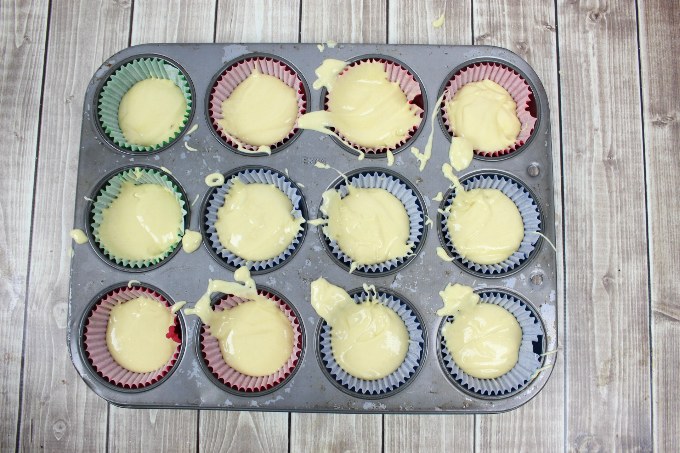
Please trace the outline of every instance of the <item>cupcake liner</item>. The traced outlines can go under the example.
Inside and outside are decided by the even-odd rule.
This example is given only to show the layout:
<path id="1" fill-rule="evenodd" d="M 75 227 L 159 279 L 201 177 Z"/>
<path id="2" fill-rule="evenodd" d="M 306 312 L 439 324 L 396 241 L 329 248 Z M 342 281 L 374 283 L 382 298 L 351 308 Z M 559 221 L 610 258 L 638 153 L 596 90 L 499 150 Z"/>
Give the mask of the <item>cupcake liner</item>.
<path id="1" fill-rule="evenodd" d="M 229 268 L 234 269 L 244 266 L 248 267 L 251 271 L 259 272 L 273 269 L 283 264 L 300 246 L 306 230 L 305 223 L 293 240 L 283 252 L 277 256 L 268 260 L 254 261 L 246 260 L 236 255 L 222 245 L 219 239 L 215 225 L 217 218 L 218 210 L 224 205 L 226 197 L 233 184 L 233 178 L 237 176 L 244 184 L 258 183 L 274 185 L 286 195 L 293 205 L 292 216 L 297 219 L 304 218 L 305 209 L 301 191 L 293 184 L 291 180 L 275 170 L 267 168 L 245 169 L 237 172 L 226 178 L 226 182 L 215 190 L 208 200 L 203 217 L 205 219 L 206 235 L 213 250 Z"/>
<path id="2" fill-rule="evenodd" d="M 92 221 L 91 226 L 92 235 L 99 248 L 107 258 L 119 265 L 128 268 L 145 268 L 159 263 L 171 255 L 180 243 L 185 229 L 184 219 L 187 213 L 184 196 L 178 186 L 165 174 L 155 169 L 135 167 L 121 172 L 109 178 L 105 185 L 99 192 L 92 203 L 91 214 Z M 177 233 L 177 240 L 171 247 L 159 256 L 144 260 L 128 260 L 116 256 L 105 247 L 100 238 L 99 229 L 103 220 L 103 211 L 110 206 L 120 193 L 121 187 L 124 182 L 132 182 L 136 185 L 143 184 L 156 184 L 171 189 L 176 197 L 180 205 L 182 216 L 181 226 Z"/>
<path id="3" fill-rule="evenodd" d="M 424 356 L 425 344 L 423 328 L 419 317 L 409 304 L 394 295 L 378 290 L 375 297 L 365 291 L 357 293 L 352 296 L 355 303 L 359 304 L 373 299 L 394 311 L 404 322 L 409 334 L 409 346 L 403 363 L 391 374 L 383 378 L 375 380 L 369 380 L 361 379 L 351 375 L 341 368 L 334 358 L 331 343 L 331 328 L 326 322 L 322 320 L 319 336 L 319 352 L 325 374 L 344 389 L 356 394 L 367 396 L 384 396 L 392 392 L 410 382 L 421 364 Z"/>
<path id="4" fill-rule="evenodd" d="M 511 199 L 518 207 L 524 226 L 524 236 L 517 251 L 504 261 L 496 264 L 479 264 L 460 256 L 453 243 L 448 226 L 448 221 L 450 214 L 449 209 L 456 195 L 456 189 L 451 190 L 447 195 L 443 203 L 443 214 L 440 214 L 440 227 L 443 234 L 444 244 L 450 255 L 469 270 L 484 275 L 493 275 L 506 273 L 518 267 L 528 259 L 537 246 L 540 237 L 537 233 L 541 232 L 541 216 L 538 204 L 522 184 L 508 177 L 494 174 L 474 175 L 461 183 L 467 190 L 478 189 L 495 189 L 499 190 Z"/>
<path id="5" fill-rule="evenodd" d="M 536 370 L 541 366 L 541 356 L 535 353 L 533 344 L 545 335 L 541 324 L 534 314 L 522 300 L 512 295 L 499 291 L 487 290 L 479 293 L 482 303 L 486 303 L 498 305 L 507 310 L 516 318 L 522 330 L 522 336 L 517 364 L 509 371 L 496 379 L 482 379 L 471 376 L 463 371 L 455 362 L 447 346 L 441 330 L 446 323 L 453 321 L 454 317 L 450 316 L 442 320 L 438 334 L 438 340 L 440 344 L 441 356 L 445 370 L 454 382 L 465 389 L 484 396 L 508 396 L 524 387 L 531 379 Z"/>
<path id="6" fill-rule="evenodd" d="M 515 143 L 510 147 L 492 152 L 487 152 L 475 150 L 475 154 L 487 157 L 496 157 L 509 154 L 517 150 L 527 142 L 534 130 L 537 118 L 533 116 L 530 110 L 530 104 L 534 103 L 532 89 L 517 71 L 499 63 L 475 63 L 461 70 L 450 79 L 446 85 L 442 105 L 442 119 L 450 135 L 455 135 L 448 114 L 447 103 L 453 98 L 457 91 L 466 84 L 488 79 L 497 83 L 507 91 L 516 103 L 516 113 L 521 124 L 521 128 Z"/>
<path id="7" fill-rule="evenodd" d="M 424 241 L 425 231 L 424 225 L 425 217 L 424 207 L 415 190 L 407 184 L 398 176 L 390 174 L 380 170 L 364 170 L 356 174 L 348 174 L 347 179 L 352 186 L 358 188 L 380 188 L 386 190 L 402 202 L 409 217 L 410 228 L 408 243 L 412 244 L 412 253 L 407 255 L 380 263 L 367 265 L 360 265 L 356 266 L 356 272 L 366 276 L 379 276 L 378 273 L 390 272 L 406 265 L 417 252 Z M 326 231 L 328 227 L 324 226 L 321 230 L 323 234 L 325 246 L 342 266 L 351 267 L 352 261 L 341 249 L 337 241 L 330 239 Z M 347 183 L 344 179 L 333 187 L 338 191 L 343 199 L 348 194 Z"/>
<path id="8" fill-rule="evenodd" d="M 274 76 L 296 91 L 297 95 L 298 109 L 297 119 L 306 112 L 307 106 L 305 89 L 301 78 L 292 68 L 283 62 L 270 57 L 253 57 L 235 63 L 222 72 L 212 88 L 209 101 L 209 115 L 212 126 L 219 135 L 228 145 L 241 151 L 257 153 L 259 147 L 245 143 L 231 135 L 218 124 L 218 120 L 222 119 L 222 103 L 229 97 L 236 87 L 246 79 L 256 67 L 262 74 Z M 272 151 L 281 146 L 293 137 L 298 130 L 296 125 L 284 139 L 269 146 Z"/>
<path id="9" fill-rule="evenodd" d="M 165 147 L 172 142 L 184 131 L 192 109 L 192 97 L 191 88 L 184 73 L 170 62 L 160 58 L 140 58 L 132 61 L 120 67 L 116 72 L 111 75 L 99 94 L 98 107 L 98 118 L 104 132 L 113 142 L 117 146 L 128 151 L 139 152 L 148 152 L 158 150 Z M 175 83 L 183 93 L 187 104 L 187 108 L 181 124 L 176 133 L 162 142 L 153 146 L 138 145 L 127 142 L 119 125 L 118 118 L 119 106 L 122 98 L 133 85 L 148 78 L 168 79 Z"/>
<path id="10" fill-rule="evenodd" d="M 420 106 L 416 104 L 416 98 L 423 96 L 421 86 L 413 74 L 400 64 L 394 61 L 378 58 L 370 58 L 356 61 L 351 63 L 337 76 L 340 77 L 351 68 L 366 63 L 383 63 L 389 82 L 397 83 L 406 96 L 407 100 L 415 109 L 416 114 L 421 118 L 420 122 L 408 131 L 403 140 L 391 147 L 370 148 L 355 144 L 348 140 L 340 131 L 335 128 L 331 128 L 345 144 L 360 152 L 370 154 L 385 154 L 388 150 L 393 151 L 401 147 L 411 139 L 422 123 L 424 111 Z M 324 109 L 327 110 L 328 98 L 327 92 L 324 98 Z"/>
<path id="11" fill-rule="evenodd" d="M 109 292 L 94 305 L 85 321 L 83 335 L 83 348 L 88 361 L 97 374 L 113 385 L 125 389 L 140 389 L 157 383 L 167 376 L 173 368 L 179 358 L 181 347 L 181 329 L 178 317 L 175 315 L 174 329 L 168 333 L 172 339 L 178 343 L 176 351 L 164 366 L 157 370 L 146 373 L 138 373 L 125 369 L 114 360 L 107 346 L 106 336 L 110 312 L 114 306 L 141 297 L 150 298 L 158 301 L 167 307 L 171 307 L 171 303 L 162 295 L 148 288 L 136 285 L 129 288 L 125 285 Z"/>
<path id="12" fill-rule="evenodd" d="M 212 375 L 220 382 L 233 391 L 252 393 L 260 392 L 273 389 L 284 382 L 295 370 L 301 359 L 303 336 L 300 320 L 288 302 L 265 290 L 258 290 L 258 294 L 274 301 L 289 320 L 294 331 L 293 350 L 289 359 L 277 372 L 267 376 L 256 377 L 243 374 L 229 366 L 224 360 L 218 340 L 207 331 L 203 324 L 200 329 L 200 348 L 205 364 Z M 215 311 L 226 310 L 248 301 L 232 295 L 227 295 L 218 300 L 214 307 Z"/>

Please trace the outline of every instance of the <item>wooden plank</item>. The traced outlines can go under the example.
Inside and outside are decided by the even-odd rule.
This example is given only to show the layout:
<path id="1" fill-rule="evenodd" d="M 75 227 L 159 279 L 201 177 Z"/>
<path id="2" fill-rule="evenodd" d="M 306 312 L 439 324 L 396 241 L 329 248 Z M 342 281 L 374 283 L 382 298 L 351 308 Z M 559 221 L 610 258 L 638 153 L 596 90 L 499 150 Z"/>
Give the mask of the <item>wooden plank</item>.
<path id="1" fill-rule="evenodd" d="M 48 11 L 47 1 L 34 2 L 16 1 L 4 4 L 0 11 L 0 24 L 2 44 L 2 56 L 0 64 L 0 124 L 4 124 L 4 151 L 0 156 L 0 298 L 7 308 L 0 311 L 0 328 L 3 334 L 3 340 L 0 344 L 0 446 L 0 451 L 8 451 L 15 448 L 17 436 L 24 318 L 32 210 L 35 161 L 38 133 L 39 105 L 43 79 L 43 71 Z"/>
<path id="2" fill-rule="evenodd" d="M 561 0 L 558 4 L 558 26 L 564 178 L 566 268 L 575 270 L 566 275 L 566 298 L 571 302 L 566 305 L 566 447 L 570 450 L 631 451 L 652 449 L 650 377 L 648 270 L 644 188 L 642 181 L 643 159 L 635 7 L 633 2 L 576 2 Z"/>
<path id="3" fill-rule="evenodd" d="M 471 1 L 467 0 L 424 2 L 413 0 L 398 0 L 389 2 L 388 42 L 402 44 L 456 44 L 467 45 L 472 43 Z M 436 415 L 432 416 L 410 415 L 384 415 L 384 443 L 386 452 L 424 451 L 441 451 L 454 444 L 459 452 L 474 450 L 474 416 L 458 416 Z M 438 18 L 443 12 L 445 19 L 444 26 L 436 30 L 432 25 L 432 21 Z"/>
<path id="4" fill-rule="evenodd" d="M 287 450 L 289 425 L 287 413 L 266 412 L 262 413 L 247 412 L 201 411 L 199 415 L 199 451 L 208 451 L 233 452 L 248 451 L 276 452 Z M 251 2 L 218 1 L 215 35 L 216 42 L 293 42 L 298 40 L 299 16 L 299 0 L 276 1 L 272 0 L 260 0 Z"/>
<path id="5" fill-rule="evenodd" d="M 680 3 L 660 0 L 646 0 L 638 3 L 640 32 L 641 73 L 644 113 L 644 131 L 646 154 L 648 215 L 649 225 L 652 326 L 653 413 L 654 427 L 654 450 L 659 451 L 671 451 L 677 448 L 677 435 L 680 428 L 680 399 L 674 390 L 677 385 L 677 374 L 680 367 L 680 305 L 678 301 L 680 264 L 677 253 L 680 248 L 680 214 L 674 209 L 680 196 L 680 189 L 676 183 L 668 183 L 680 179 L 680 154 L 676 151 L 680 137 L 680 110 L 677 105 L 680 94 L 680 61 L 675 57 L 680 36 Z"/>
<path id="6" fill-rule="evenodd" d="M 69 231 L 72 227 L 83 96 L 90 78 L 105 58 L 127 45 L 130 19 L 130 4 L 123 2 L 95 2 L 84 0 L 68 4 L 52 3 L 39 151 L 32 241 L 26 321 L 25 361 L 20 446 L 22 451 L 103 451 L 106 446 L 107 403 L 92 392 L 77 375 L 66 351 L 66 336 L 69 269 L 71 241 Z"/>
<path id="7" fill-rule="evenodd" d="M 198 414 L 194 411 L 168 410 L 129 410 L 110 406 L 108 443 L 110 451 L 137 451 L 144 452 L 195 451 L 196 446 Z M 155 0 L 135 3 L 132 20 L 131 45 L 153 42 L 211 42 L 214 34 L 215 0 L 186 1 L 176 0 L 169 2 Z"/>
<path id="8" fill-rule="evenodd" d="M 323 0 L 307 2 L 303 0 L 300 36 L 301 42 L 324 42 L 328 40 L 357 43 L 367 42 L 384 43 L 387 37 L 386 1 L 333 2 L 329 0 Z M 382 415 L 325 414 L 293 413 L 291 417 L 290 436 L 290 451 L 375 451 L 380 449 L 382 444 Z"/>
<path id="9" fill-rule="evenodd" d="M 558 247 L 558 288 L 559 320 L 558 331 L 561 336 L 563 329 L 563 306 L 566 302 L 563 296 L 562 221 L 559 111 L 558 106 L 558 78 L 556 60 L 556 33 L 554 4 L 550 2 L 498 0 L 489 2 L 474 2 L 473 14 L 476 45 L 496 45 L 512 50 L 530 63 L 543 82 L 551 109 L 551 121 L 554 185 L 555 195 L 556 243 Z M 564 361 L 561 352 L 549 382 L 536 398 L 517 410 L 504 414 L 478 416 L 477 423 L 476 449 L 480 451 L 564 451 Z M 562 344 L 563 336 L 557 341 Z"/>

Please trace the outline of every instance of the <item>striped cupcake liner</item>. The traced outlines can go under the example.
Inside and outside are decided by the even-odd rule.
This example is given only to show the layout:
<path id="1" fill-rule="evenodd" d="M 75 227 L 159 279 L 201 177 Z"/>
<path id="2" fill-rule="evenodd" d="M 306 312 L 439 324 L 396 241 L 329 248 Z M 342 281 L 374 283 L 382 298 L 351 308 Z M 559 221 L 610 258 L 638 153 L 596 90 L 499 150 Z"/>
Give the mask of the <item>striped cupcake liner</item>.
<path id="1" fill-rule="evenodd" d="M 281 296 L 268 289 L 259 289 L 258 294 L 272 300 L 284 314 L 290 322 L 294 332 L 292 353 L 289 359 L 281 368 L 271 375 L 258 377 L 245 375 L 229 366 L 224 360 L 218 340 L 210 334 L 203 324 L 199 324 L 199 352 L 208 375 L 222 388 L 230 392 L 240 394 L 263 394 L 275 391 L 285 385 L 297 370 L 302 360 L 304 336 L 301 319 L 291 304 Z M 214 310 L 218 312 L 232 308 L 248 301 L 232 295 L 224 295 L 215 301 Z"/>
<path id="2" fill-rule="evenodd" d="M 166 173 L 151 167 L 133 167 L 118 172 L 112 176 L 107 177 L 106 181 L 93 199 L 89 213 L 89 232 L 100 254 L 109 262 L 124 270 L 147 270 L 162 263 L 173 254 L 181 243 L 188 217 L 188 205 L 185 194 L 177 182 Z M 157 256 L 150 257 L 144 260 L 132 260 L 117 256 L 107 248 L 101 239 L 99 231 L 103 221 L 103 213 L 119 196 L 122 185 L 127 182 L 131 182 L 136 185 L 147 184 L 155 184 L 170 189 L 175 196 L 180 206 L 182 217 L 182 221 L 177 231 L 176 241 L 166 250 Z"/>
<path id="3" fill-rule="evenodd" d="M 182 350 L 183 326 L 178 314 L 175 314 L 175 322 L 167 334 L 177 343 L 177 348 L 166 364 L 159 369 L 146 373 L 138 373 L 126 369 L 116 362 L 108 349 L 106 337 L 109 318 L 113 307 L 131 300 L 142 297 L 156 300 L 169 308 L 172 304 L 169 299 L 158 291 L 145 285 L 138 285 L 130 286 L 123 284 L 109 291 L 96 299 L 91 309 L 86 312 L 81 338 L 82 342 L 82 349 L 87 362 L 97 375 L 107 383 L 119 389 L 129 391 L 146 390 L 161 383 L 170 375 L 179 359 Z"/>
<path id="4" fill-rule="evenodd" d="M 522 330 L 522 336 L 517 364 L 509 371 L 496 379 L 482 379 L 471 376 L 462 370 L 456 363 L 446 344 L 442 331 L 443 327 L 454 320 L 453 316 L 445 317 L 440 324 L 437 336 L 440 362 L 449 380 L 465 392 L 484 397 L 509 397 L 525 387 L 531 380 L 536 370 L 540 368 L 542 361 L 541 354 L 536 350 L 542 348 L 542 342 L 545 337 L 543 326 L 535 314 L 524 301 L 517 297 L 504 291 L 490 290 L 485 290 L 478 293 L 482 303 L 495 304 L 507 310 L 516 318 Z"/>
<path id="5" fill-rule="evenodd" d="M 456 196 L 456 188 L 452 189 L 446 194 L 438 215 L 438 222 L 440 230 L 440 238 L 449 255 L 453 257 L 455 262 L 468 271 L 481 276 L 500 275 L 520 269 L 534 254 L 538 247 L 541 237 L 536 233 L 540 233 L 542 224 L 540 208 L 534 197 L 524 185 L 509 176 L 493 173 L 485 173 L 470 176 L 460 182 L 467 191 L 474 189 L 497 189 L 507 196 L 516 204 L 523 221 L 524 229 L 524 236 L 518 249 L 507 259 L 500 263 L 494 264 L 484 264 L 476 263 L 461 256 L 456 249 L 453 243 L 448 226 L 448 221 L 450 214 L 450 208 Z"/>
<path id="6" fill-rule="evenodd" d="M 412 244 L 411 252 L 407 255 L 376 264 L 364 265 L 358 265 L 353 272 L 358 275 L 369 277 L 377 277 L 394 272 L 408 265 L 421 249 L 425 241 L 427 230 L 424 226 L 426 213 L 423 200 L 413 185 L 400 175 L 396 173 L 381 169 L 363 169 L 346 174 L 347 181 L 342 177 L 330 186 L 338 191 L 342 198 L 348 195 L 347 180 L 351 186 L 358 188 L 378 188 L 386 190 L 402 202 L 409 217 L 409 223 L 410 227 L 408 243 Z M 327 225 L 319 229 L 322 241 L 327 251 L 341 267 L 349 271 L 353 260 L 343 252 L 338 242 L 329 238 L 327 232 Z"/>
<path id="7" fill-rule="evenodd" d="M 306 218 L 307 211 L 302 193 L 298 186 L 283 174 L 273 169 L 265 167 L 248 167 L 235 170 L 225 175 L 225 183 L 212 190 L 209 194 L 203 210 L 203 220 L 204 235 L 208 240 L 211 251 L 220 262 L 232 271 L 245 266 L 254 274 L 258 274 L 275 270 L 285 264 L 299 249 L 304 239 L 307 229 L 306 223 L 302 224 L 300 230 L 293 240 L 283 252 L 271 259 L 256 261 L 247 260 L 236 255 L 223 245 L 220 240 L 215 226 L 218 216 L 218 210 L 224 205 L 226 197 L 233 184 L 233 179 L 237 178 L 245 184 L 269 184 L 275 186 L 286 195 L 293 205 L 292 215 L 295 219 Z"/>
<path id="8" fill-rule="evenodd" d="M 121 150 L 137 153 L 147 153 L 162 150 L 174 142 L 184 131 L 192 113 L 193 96 L 191 86 L 187 76 L 178 66 L 163 58 L 154 57 L 152 58 L 138 58 L 122 65 L 109 77 L 99 93 L 97 107 L 99 124 L 102 130 L 115 147 Z M 175 133 L 160 143 L 153 146 L 138 145 L 127 141 L 120 127 L 118 120 L 118 111 L 123 96 L 137 83 L 150 78 L 170 80 L 179 87 L 185 98 L 187 107 L 180 126 Z"/>
<path id="9" fill-rule="evenodd" d="M 535 129 L 536 121 L 535 102 L 534 95 L 530 86 L 516 70 L 503 64 L 495 62 L 478 62 L 467 66 L 455 72 L 445 86 L 444 95 L 441 106 L 441 119 L 445 128 L 451 136 L 455 136 L 454 127 L 450 120 L 447 107 L 448 103 L 465 84 L 486 80 L 493 81 L 505 89 L 516 103 L 516 114 L 521 124 L 521 128 L 515 143 L 507 148 L 490 152 L 474 150 L 476 155 L 484 157 L 501 157 L 515 152 L 528 142 Z"/>
<path id="10" fill-rule="evenodd" d="M 419 315 L 407 300 L 392 292 L 378 288 L 375 295 L 363 290 L 353 290 L 350 294 L 355 303 L 359 304 L 374 300 L 394 311 L 403 320 L 409 335 L 409 345 L 406 356 L 402 364 L 392 373 L 384 378 L 373 380 L 366 380 L 353 376 L 347 372 L 338 364 L 333 355 L 331 340 L 331 328 L 325 321 L 321 320 L 318 331 L 318 356 L 324 375 L 336 386 L 350 395 L 366 398 L 381 398 L 391 395 L 404 388 L 413 381 L 424 360 L 426 348 L 426 338 L 422 321 Z"/>
<path id="11" fill-rule="evenodd" d="M 345 69 L 337 76 L 340 77 L 350 69 L 365 63 L 383 63 L 389 81 L 398 84 L 400 88 L 404 93 L 408 102 L 412 107 L 414 112 L 420 117 L 420 122 L 408 131 L 406 131 L 403 139 L 395 145 L 391 147 L 386 147 L 372 148 L 353 143 L 344 136 L 340 130 L 333 128 L 332 129 L 341 139 L 340 143 L 345 146 L 350 148 L 354 153 L 362 153 L 368 155 L 386 155 L 387 151 L 394 151 L 395 153 L 404 148 L 406 144 L 412 140 L 417 134 L 421 125 L 424 114 L 424 97 L 422 85 L 411 70 L 404 65 L 396 61 L 382 57 L 377 57 L 373 58 L 360 58 L 349 63 Z M 325 111 L 328 109 L 328 92 L 323 89 L 322 96 Z"/>
<path id="12" fill-rule="evenodd" d="M 230 134 L 219 125 L 219 120 L 223 119 L 222 103 L 229 98 L 238 85 L 248 78 L 256 68 L 262 74 L 274 76 L 296 91 L 297 95 L 298 112 L 297 119 L 307 111 L 307 91 L 302 78 L 290 64 L 272 56 L 251 56 L 229 63 L 217 78 L 212 86 L 208 101 L 208 115 L 213 129 L 225 144 L 235 151 L 246 154 L 263 155 L 258 146 L 248 144 Z M 278 151 L 298 134 L 299 129 L 295 125 L 284 139 L 269 146 L 271 154 Z"/>

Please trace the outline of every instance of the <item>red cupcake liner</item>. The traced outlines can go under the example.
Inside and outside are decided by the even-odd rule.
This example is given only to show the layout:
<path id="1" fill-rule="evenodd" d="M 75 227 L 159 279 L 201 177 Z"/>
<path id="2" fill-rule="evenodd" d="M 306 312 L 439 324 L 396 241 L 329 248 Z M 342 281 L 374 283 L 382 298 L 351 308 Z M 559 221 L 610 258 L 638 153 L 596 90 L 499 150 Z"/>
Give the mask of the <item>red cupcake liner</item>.
<path id="1" fill-rule="evenodd" d="M 296 91 L 298 100 L 298 118 L 306 112 L 306 96 L 302 80 L 293 69 L 281 61 L 268 57 L 256 57 L 240 61 L 224 70 L 212 88 L 209 103 L 209 111 L 211 124 L 225 142 L 231 146 L 240 150 L 245 150 L 257 153 L 259 147 L 245 143 L 225 131 L 217 122 L 223 118 L 222 111 L 222 103 L 228 98 L 238 85 L 244 81 L 256 67 L 262 74 L 274 76 Z M 281 146 L 295 135 L 298 130 L 297 124 L 284 139 L 270 146 L 271 150 Z"/>
<path id="2" fill-rule="evenodd" d="M 514 145 L 505 149 L 489 152 L 474 150 L 475 154 L 487 157 L 496 157 L 506 155 L 515 151 L 525 144 L 534 131 L 537 118 L 533 115 L 534 97 L 530 87 L 520 74 L 511 68 L 499 63 L 475 63 L 460 70 L 446 83 L 444 98 L 441 105 L 443 121 L 449 133 L 454 136 L 453 129 L 448 114 L 447 104 L 455 95 L 458 90 L 466 84 L 486 80 L 491 80 L 505 89 L 516 103 L 516 113 L 521 124 L 521 128 Z"/>
<path id="3" fill-rule="evenodd" d="M 200 346 L 203 358 L 208 368 L 215 378 L 225 385 L 234 390 L 241 392 L 255 393 L 271 389 L 283 382 L 295 369 L 301 357 L 302 347 L 302 333 L 300 321 L 287 302 L 264 290 L 258 290 L 258 294 L 275 302 L 291 323 L 294 332 L 292 353 L 288 361 L 276 372 L 270 375 L 258 377 L 245 375 L 230 367 L 224 360 L 218 340 L 207 331 L 204 325 L 201 326 L 200 337 Z M 231 295 L 227 295 L 218 301 L 214 308 L 215 312 L 232 308 L 249 300 Z"/>
<path id="4" fill-rule="evenodd" d="M 340 131 L 335 128 L 331 128 L 342 140 L 346 144 L 358 151 L 371 154 L 379 154 L 394 150 L 401 147 L 412 138 L 422 123 L 424 112 L 422 105 L 422 92 L 420 84 L 412 73 L 398 63 L 390 60 L 375 58 L 369 58 L 355 61 L 347 65 L 338 76 L 339 78 L 351 68 L 366 63 L 383 63 L 389 82 L 397 83 L 406 96 L 408 103 L 415 107 L 417 113 L 420 119 L 419 123 L 410 129 L 402 140 L 392 147 L 370 148 L 355 144 L 348 140 Z M 324 109 L 327 110 L 328 106 L 328 92 L 324 100 Z"/>
<path id="5" fill-rule="evenodd" d="M 175 314 L 175 323 L 169 330 L 167 336 L 178 343 L 175 352 L 165 365 L 159 369 L 148 373 L 138 373 L 125 369 L 114 360 L 107 346 L 106 335 L 111 308 L 119 304 L 141 297 L 151 298 L 170 308 L 171 304 L 164 296 L 148 288 L 137 286 L 128 287 L 124 286 L 111 291 L 95 304 L 86 321 L 83 336 L 83 341 L 85 353 L 90 364 L 99 375 L 113 385 L 126 389 L 140 389 L 156 383 L 167 375 L 176 363 L 179 357 L 181 345 L 181 332 L 178 318 Z"/>

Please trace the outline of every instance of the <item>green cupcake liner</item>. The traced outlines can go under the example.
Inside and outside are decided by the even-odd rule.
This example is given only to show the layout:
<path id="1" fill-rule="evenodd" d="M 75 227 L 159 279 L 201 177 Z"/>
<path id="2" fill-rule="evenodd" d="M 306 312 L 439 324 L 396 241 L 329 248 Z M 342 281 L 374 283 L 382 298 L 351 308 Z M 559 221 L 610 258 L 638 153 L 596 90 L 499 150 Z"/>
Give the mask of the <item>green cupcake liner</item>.
<path id="1" fill-rule="evenodd" d="M 148 152 L 157 150 L 166 146 L 182 133 L 187 124 L 192 108 L 192 96 L 190 86 L 184 74 L 175 66 L 160 58 L 145 58 L 132 61 L 120 67 L 116 72 L 111 75 L 100 92 L 98 103 L 98 114 L 100 123 L 104 131 L 118 147 L 135 152 Z M 179 87 L 185 98 L 187 106 L 182 122 L 176 133 L 164 141 L 153 146 L 145 146 L 128 143 L 119 127 L 118 114 L 119 106 L 122 98 L 133 85 L 148 78 L 169 79 Z"/>
<path id="2" fill-rule="evenodd" d="M 185 208 L 186 202 L 179 187 L 163 173 L 156 170 L 136 167 L 124 171 L 110 178 L 95 198 L 92 207 L 92 235 L 100 250 L 111 260 L 117 264 L 129 268 L 143 268 L 158 264 L 174 252 L 180 244 L 185 231 L 184 220 L 187 213 Z M 136 185 L 145 184 L 156 184 L 171 189 L 180 205 L 182 216 L 182 221 L 177 233 L 177 240 L 170 248 L 160 255 L 144 260 L 130 260 L 118 257 L 108 250 L 101 240 L 99 231 L 103 218 L 103 211 L 110 206 L 115 199 L 119 196 L 122 184 L 126 182 L 132 182 Z"/>

